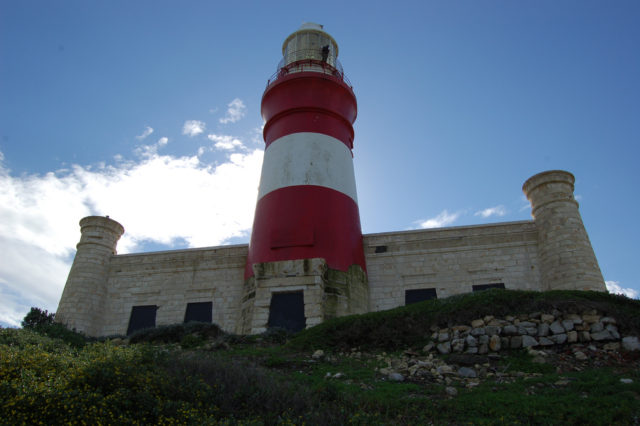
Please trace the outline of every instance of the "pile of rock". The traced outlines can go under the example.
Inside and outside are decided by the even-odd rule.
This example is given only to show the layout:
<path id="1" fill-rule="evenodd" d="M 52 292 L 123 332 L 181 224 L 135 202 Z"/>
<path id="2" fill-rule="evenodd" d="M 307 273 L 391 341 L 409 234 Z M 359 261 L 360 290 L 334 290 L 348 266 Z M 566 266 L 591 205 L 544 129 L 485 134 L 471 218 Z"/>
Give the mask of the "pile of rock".
<path id="1" fill-rule="evenodd" d="M 376 370 L 390 381 L 403 381 L 408 378 L 414 381 L 418 381 L 450 384 L 454 381 L 464 381 L 467 387 L 477 386 L 482 378 L 499 376 L 508 377 L 509 373 L 498 373 L 491 367 L 488 359 L 477 355 L 473 355 L 447 362 L 443 359 L 433 354 L 424 357 L 418 356 L 407 350 L 402 356 L 391 356 L 384 353 L 376 356 L 377 360 L 387 365 Z"/>
<path id="2" fill-rule="evenodd" d="M 445 359 L 434 353 L 426 355 L 421 355 L 411 350 L 407 350 L 398 355 L 386 354 L 368 354 L 364 353 L 356 359 L 374 359 L 383 365 L 375 369 L 385 380 L 402 382 L 408 380 L 413 382 L 432 383 L 442 384 L 446 386 L 459 386 L 470 388 L 477 386 L 484 380 L 490 379 L 497 383 L 510 383 L 517 380 L 538 377 L 540 373 L 527 373 L 519 371 L 508 371 L 503 367 L 499 367 L 498 363 L 501 358 L 498 354 L 479 355 L 473 354 L 451 354 Z M 354 357 L 355 351 L 349 353 L 341 353 L 340 356 Z M 543 351 L 533 351 L 547 356 Z"/>
<path id="3" fill-rule="evenodd" d="M 490 316 L 474 320 L 469 324 L 461 325 L 445 328 L 433 328 L 432 341 L 424 349 L 425 353 L 435 350 L 441 354 L 457 353 L 484 354 L 503 350 L 533 347 L 547 347 L 557 345 L 579 343 L 617 343 L 627 350 L 640 350 L 640 344 L 636 336 L 621 336 L 615 319 L 604 315 L 596 310 L 585 311 L 581 314 L 565 313 L 555 310 L 551 313 L 543 313 L 539 312 L 501 318 Z"/>
<path id="4" fill-rule="evenodd" d="M 553 363 L 559 371 L 581 370 L 586 365 L 607 365 L 610 361 L 625 362 L 621 351 L 640 351 L 640 342 L 637 336 L 621 336 L 616 319 L 595 310 L 578 313 L 565 313 L 555 310 L 549 314 L 540 312 L 501 318 L 486 316 L 466 324 L 444 328 L 432 327 L 431 343 L 426 345 L 421 353 L 408 348 L 402 354 L 377 354 L 361 352 L 357 348 L 334 355 L 327 355 L 321 350 L 315 351 L 312 356 L 313 362 L 321 360 L 337 363 L 339 357 L 347 357 L 365 361 L 373 359 L 382 365 L 375 369 L 385 380 L 423 382 L 444 384 L 447 395 L 454 396 L 457 392 L 455 386 L 471 388 L 488 379 L 502 383 L 539 376 L 539 374 L 514 371 L 508 371 L 499 364 L 503 356 L 498 352 L 506 350 L 524 348 L 533 356 L 532 361 L 538 363 Z M 327 374 L 330 379 L 345 378 L 344 373 Z M 567 385 L 562 381 L 558 381 L 554 386 Z"/>

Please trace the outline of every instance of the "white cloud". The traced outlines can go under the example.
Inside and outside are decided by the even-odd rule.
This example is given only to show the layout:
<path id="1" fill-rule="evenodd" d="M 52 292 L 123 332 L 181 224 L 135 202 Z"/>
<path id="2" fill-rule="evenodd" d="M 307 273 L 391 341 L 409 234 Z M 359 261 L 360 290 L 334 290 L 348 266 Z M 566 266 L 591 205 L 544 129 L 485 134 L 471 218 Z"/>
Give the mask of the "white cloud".
<path id="1" fill-rule="evenodd" d="M 149 126 L 147 126 L 141 135 L 136 136 L 137 139 L 142 140 L 149 136 L 150 135 L 154 132 L 154 129 Z"/>
<path id="2" fill-rule="evenodd" d="M 234 98 L 228 105 L 227 111 L 225 116 L 218 121 L 223 124 L 234 123 L 238 121 L 245 116 L 246 112 L 246 107 L 243 102 L 243 101 L 238 98 Z"/>
<path id="3" fill-rule="evenodd" d="M 624 295 L 630 298 L 637 299 L 640 297 L 640 292 L 634 289 L 630 288 L 625 288 L 621 286 L 619 282 L 615 281 L 605 281 L 607 289 L 610 293 Z"/>
<path id="4" fill-rule="evenodd" d="M 229 135 L 224 135 L 208 134 L 208 139 L 215 142 L 214 147 L 220 150 L 229 150 L 227 151 L 233 150 L 238 147 L 244 149 L 245 147 L 239 139 Z"/>
<path id="5" fill-rule="evenodd" d="M 460 215 L 460 212 L 453 213 L 449 213 L 447 210 L 443 210 L 440 214 L 433 218 L 428 219 L 424 221 L 419 221 L 417 222 L 420 228 L 437 228 L 446 226 L 451 224 L 457 220 Z"/>
<path id="6" fill-rule="evenodd" d="M 257 144 L 261 144 L 264 143 L 263 135 L 264 127 L 266 123 L 263 122 L 261 126 L 259 127 L 254 128 L 253 133 L 253 137 L 252 135 L 251 141 Z"/>
<path id="7" fill-rule="evenodd" d="M 3 251 L 3 258 L 0 262 L 0 322 L 12 326 L 20 326 L 20 321 L 32 306 L 55 312 L 62 288 L 70 267 L 70 261 L 64 256 L 57 256 L 44 249 L 29 242 L 14 238 L 7 237 L 3 235 L 0 239 L 0 245 Z M 78 227 L 74 229 L 77 233 Z"/>
<path id="8" fill-rule="evenodd" d="M 162 137 L 154 144 L 146 145 L 142 145 L 136 148 L 134 152 L 138 155 L 142 157 L 150 157 L 156 155 L 158 151 L 158 149 L 168 144 L 168 137 Z M 122 155 L 117 155 L 113 157 L 118 161 L 122 161 Z"/>
<path id="9" fill-rule="evenodd" d="M 145 240 L 169 245 L 174 241 L 186 241 L 189 247 L 220 245 L 231 238 L 247 236 L 252 223 L 263 154 L 261 150 L 232 154 L 226 162 L 219 164 L 204 163 L 196 156 L 177 157 L 159 154 L 149 148 L 135 161 L 120 160 L 114 165 L 83 166 L 74 165 L 67 170 L 38 175 L 13 176 L 0 162 L 0 285 L 0 322 L 6 325 L 17 325 L 32 305 L 55 311 L 80 237 L 78 221 L 88 215 L 108 215 L 124 225 L 126 232 L 118 245 L 118 253 L 132 252 Z M 167 143 L 163 137 L 153 147 Z"/>
<path id="10" fill-rule="evenodd" d="M 196 120 L 188 120 L 184 122 L 182 134 L 192 137 L 196 136 L 204 132 L 206 128 L 206 123 Z"/>
<path id="11" fill-rule="evenodd" d="M 479 211 L 474 214 L 476 216 L 482 216 L 483 218 L 487 218 L 492 216 L 496 216 L 500 217 L 505 216 L 507 212 L 506 208 L 502 205 L 498 205 L 498 206 L 487 208 L 483 210 Z"/>

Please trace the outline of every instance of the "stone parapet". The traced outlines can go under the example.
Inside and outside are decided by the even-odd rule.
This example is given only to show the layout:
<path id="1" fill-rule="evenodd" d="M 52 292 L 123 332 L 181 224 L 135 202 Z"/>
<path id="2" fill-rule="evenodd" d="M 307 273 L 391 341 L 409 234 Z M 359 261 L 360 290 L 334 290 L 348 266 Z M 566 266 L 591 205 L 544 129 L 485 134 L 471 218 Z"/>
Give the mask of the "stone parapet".
<path id="1" fill-rule="evenodd" d="M 124 227 L 119 223 L 109 217 L 95 216 L 89 216 L 84 218 L 80 221 L 81 233 L 81 237 L 80 241 L 77 245 L 77 249 L 84 245 L 89 244 L 96 245 L 92 250 L 97 250 L 101 247 L 112 255 L 116 254 L 116 248 L 118 240 L 124 233 Z"/>

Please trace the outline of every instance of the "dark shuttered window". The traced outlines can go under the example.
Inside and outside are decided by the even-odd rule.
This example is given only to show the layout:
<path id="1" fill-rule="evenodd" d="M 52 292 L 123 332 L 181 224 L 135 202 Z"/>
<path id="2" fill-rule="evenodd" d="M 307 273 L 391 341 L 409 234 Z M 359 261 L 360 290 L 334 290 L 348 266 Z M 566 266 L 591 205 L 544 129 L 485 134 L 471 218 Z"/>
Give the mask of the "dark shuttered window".
<path id="1" fill-rule="evenodd" d="M 427 300 L 436 299 L 437 297 L 436 288 L 426 288 L 422 289 L 405 290 L 405 305 L 416 303 Z"/>
<path id="2" fill-rule="evenodd" d="M 188 303 L 185 314 L 184 322 L 196 321 L 199 322 L 212 323 L 212 302 L 197 302 L 195 303 Z"/>
<path id="3" fill-rule="evenodd" d="M 505 289 L 505 287 L 504 283 L 494 283 L 490 284 L 472 285 L 473 292 L 489 290 L 490 289 Z"/>
<path id="4" fill-rule="evenodd" d="M 136 306 L 132 307 L 132 309 L 127 332 L 127 336 L 138 330 L 149 328 L 154 328 L 156 324 L 156 314 L 158 307 L 155 305 L 148 305 L 144 306 Z"/>

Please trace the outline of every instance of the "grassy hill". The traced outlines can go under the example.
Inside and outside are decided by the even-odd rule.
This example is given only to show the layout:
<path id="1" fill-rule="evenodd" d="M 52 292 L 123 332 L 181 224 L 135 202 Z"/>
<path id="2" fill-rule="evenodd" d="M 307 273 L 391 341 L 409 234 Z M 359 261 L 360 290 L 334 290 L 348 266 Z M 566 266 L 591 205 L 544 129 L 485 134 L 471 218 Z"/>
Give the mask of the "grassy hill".
<path id="1" fill-rule="evenodd" d="M 448 370 L 463 361 L 459 354 L 443 355 L 421 352 L 436 327 L 450 327 L 490 315 L 495 317 L 535 312 L 597 310 L 615 318 L 622 335 L 640 335 L 640 302 L 619 296 L 589 292 L 546 292 L 491 291 L 425 302 L 388 311 L 335 319 L 294 335 L 278 329 L 259 336 L 235 336 L 222 333 L 215 325 L 194 323 L 163 327 L 138 333 L 127 342 L 120 338 L 89 341 L 54 324 L 36 325 L 23 329 L 0 329 L 0 424 L 106 423 L 111 424 L 481 424 L 512 423 L 543 424 L 640 424 L 640 362 L 638 352 L 596 351 L 594 357 L 578 362 L 565 347 L 545 349 L 544 356 L 536 351 L 514 350 L 472 359 L 470 367 L 484 373 L 477 378 L 462 378 Z M 395 379 L 385 373 L 385 367 L 400 365 L 432 365 L 433 374 Z"/>

